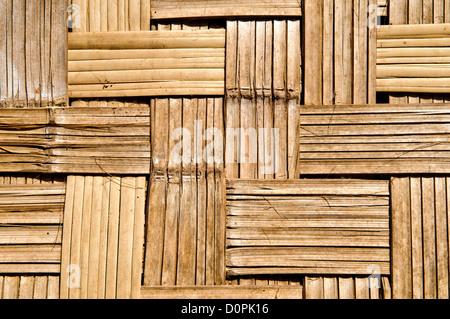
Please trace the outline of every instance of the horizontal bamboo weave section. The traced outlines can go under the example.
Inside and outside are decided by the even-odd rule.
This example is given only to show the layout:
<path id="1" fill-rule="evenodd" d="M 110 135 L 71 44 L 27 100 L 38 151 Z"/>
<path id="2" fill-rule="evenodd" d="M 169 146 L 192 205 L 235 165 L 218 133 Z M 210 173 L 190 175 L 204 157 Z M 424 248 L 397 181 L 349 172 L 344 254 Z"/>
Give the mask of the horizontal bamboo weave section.
<path id="1" fill-rule="evenodd" d="M 227 275 L 237 275 L 287 273 L 310 274 L 372 274 L 372 268 L 377 268 L 380 274 L 389 274 L 389 190 L 387 181 L 344 180 L 289 180 L 285 181 L 241 180 L 227 180 Z"/>
<path id="2" fill-rule="evenodd" d="M 273 0 L 258 0 L 250 2 L 243 0 L 216 0 L 212 1 L 208 0 L 172 0 L 168 1 L 164 0 L 153 0 L 151 3 L 151 19 L 166 19 L 189 18 L 209 18 L 255 16 L 302 16 L 301 1 L 295 0 L 283 0 L 279 1 Z"/>
<path id="3" fill-rule="evenodd" d="M 448 173 L 450 169 L 448 160 L 450 143 L 448 105 L 422 103 L 424 104 L 374 105 L 304 106 L 300 118 L 300 174 L 381 174 Z"/>
<path id="4" fill-rule="evenodd" d="M 1 156 L 0 171 L 7 172 L 67 173 L 124 174 L 148 174 L 150 170 L 150 111 L 148 106 L 123 108 L 125 107 L 47 108 L 23 110 L 17 109 L 0 111 Z"/>
<path id="5" fill-rule="evenodd" d="M 225 43 L 225 32 L 222 28 L 209 30 L 110 32 L 81 32 L 69 33 L 69 56 L 68 69 L 69 97 L 76 98 L 131 96 L 186 95 L 222 95 L 224 91 Z"/>
<path id="6" fill-rule="evenodd" d="M 450 23 L 445 24 L 380 26 L 377 31 L 377 91 L 388 92 L 440 93 L 448 93 L 450 85 L 450 52 L 448 47 L 450 46 Z"/>
<path id="7" fill-rule="evenodd" d="M 60 273 L 61 247 L 61 228 L 65 194 L 65 183 L 61 181 L 46 181 L 42 184 L 40 179 L 20 177 L 0 176 L 0 273 L 5 274 L 11 273 L 16 274 L 31 274 L 35 273 L 46 274 Z"/>

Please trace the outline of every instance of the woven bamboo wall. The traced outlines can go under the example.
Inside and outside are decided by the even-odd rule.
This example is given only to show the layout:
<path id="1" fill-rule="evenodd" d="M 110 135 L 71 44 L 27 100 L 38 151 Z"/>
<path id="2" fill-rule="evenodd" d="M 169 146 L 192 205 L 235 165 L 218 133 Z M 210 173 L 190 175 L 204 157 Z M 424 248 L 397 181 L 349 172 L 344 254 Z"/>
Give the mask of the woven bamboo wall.
<path id="1" fill-rule="evenodd" d="M 0 0 L 0 298 L 285 298 L 372 299 L 387 298 L 449 298 L 449 153 L 450 51 L 450 0 L 343 0 L 238 1 L 78 0 L 20 1 Z"/>

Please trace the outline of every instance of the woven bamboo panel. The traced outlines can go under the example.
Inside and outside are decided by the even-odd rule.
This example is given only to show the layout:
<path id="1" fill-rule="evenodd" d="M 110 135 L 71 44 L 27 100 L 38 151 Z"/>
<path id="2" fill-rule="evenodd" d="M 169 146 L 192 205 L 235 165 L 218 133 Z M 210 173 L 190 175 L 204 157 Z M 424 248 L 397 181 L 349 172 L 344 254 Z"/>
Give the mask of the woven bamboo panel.
<path id="1" fill-rule="evenodd" d="M 124 177 L 78 176 L 69 175 L 67 181 L 67 191 L 64 214 L 64 224 L 62 236 L 61 276 L 60 299 L 75 299 L 82 298 L 107 299 L 116 298 L 120 299 L 139 298 L 142 276 L 144 245 L 144 230 L 146 191 L 147 187 L 145 177 Z"/>
<path id="2" fill-rule="evenodd" d="M 450 179 L 446 177 L 404 177 L 391 179 L 392 200 L 392 281 L 393 297 L 399 299 L 449 299 L 449 266 L 448 215 L 450 211 Z"/>
<path id="3" fill-rule="evenodd" d="M 24 111 L 18 109 L 3 111 L 0 117 L 2 163 L 0 165 L 0 171 L 8 172 L 73 173 L 128 174 L 144 174 L 150 172 L 150 121 L 148 103 L 142 106 L 125 108 L 121 107 L 45 108 Z"/>
<path id="4" fill-rule="evenodd" d="M 91 32 L 81 32 L 69 33 L 68 45 L 69 49 L 68 75 L 69 91 L 69 97 L 78 98 L 134 96 L 183 95 L 222 95 L 224 91 L 225 31 L 218 29 L 210 30 L 165 31 Z"/>
<path id="5" fill-rule="evenodd" d="M 445 173 L 449 171 L 448 160 L 449 131 L 448 122 L 448 107 L 444 104 L 418 104 L 388 105 L 376 104 L 378 105 L 346 106 L 306 106 L 302 108 L 300 142 L 300 174 L 384 174 Z"/>
<path id="6" fill-rule="evenodd" d="M 55 274 L 60 272 L 61 244 L 61 228 L 65 194 L 65 183 L 60 180 L 45 179 L 43 184 L 40 179 L 10 176 L 0 176 L 0 274 L 6 274 L 10 273 L 17 274 L 31 274 L 35 273 L 46 274 Z"/>
<path id="7" fill-rule="evenodd" d="M 450 24 L 433 24 L 425 25 L 411 25 L 381 26 L 377 31 L 377 91 L 392 92 L 437 93 L 448 93 L 450 85 L 450 52 L 448 47 L 450 46 Z"/>
<path id="8" fill-rule="evenodd" d="M 141 290 L 141 298 L 144 299 L 302 299 L 302 286 L 296 285 L 273 286 L 267 285 L 263 285 L 247 287 L 243 286 L 221 285 L 215 285 L 211 286 L 143 286 Z"/>
<path id="9" fill-rule="evenodd" d="M 0 276 L 0 299 L 59 299 L 59 276 L 46 276 L 38 275 L 34 276 L 24 275 L 19 276 Z"/>
<path id="10" fill-rule="evenodd" d="M 388 181 L 341 180 L 305 180 L 273 181 L 251 180 L 227 180 L 227 275 L 236 275 L 288 273 L 307 274 L 372 274 L 372 268 L 377 268 L 380 274 L 389 274 L 389 194 Z"/>
<path id="11" fill-rule="evenodd" d="M 0 11 L 2 15 L 0 23 L 0 107 L 36 107 L 52 105 L 67 105 L 66 56 L 66 0 L 59 0 L 46 2 L 18 0 L 19 1 L 0 1 Z"/>

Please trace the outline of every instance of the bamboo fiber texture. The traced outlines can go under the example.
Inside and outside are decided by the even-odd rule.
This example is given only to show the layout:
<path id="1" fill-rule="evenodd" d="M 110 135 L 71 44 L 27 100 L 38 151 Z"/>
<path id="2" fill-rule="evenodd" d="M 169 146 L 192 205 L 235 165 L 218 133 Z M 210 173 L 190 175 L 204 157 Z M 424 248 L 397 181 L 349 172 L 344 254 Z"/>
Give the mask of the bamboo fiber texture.
<path id="1" fill-rule="evenodd" d="M 142 279 L 144 244 L 145 203 L 147 186 L 146 178 L 142 176 L 137 177 L 125 176 L 120 177 L 92 176 L 80 176 L 68 175 L 67 180 L 67 189 L 64 213 L 64 223 L 62 239 L 60 299 L 135 299 L 140 297 L 140 290 Z"/>
<path id="2" fill-rule="evenodd" d="M 151 14 L 152 19 L 202 18 L 241 17 L 253 17 L 276 16 L 280 17 L 287 16 L 301 16 L 301 2 L 296 0 L 283 0 L 279 1 L 271 0 L 259 0 L 250 2 L 239 0 L 219 0 L 215 1 L 203 0 L 173 0 L 169 1 L 163 0 L 153 0 Z"/>
<path id="3" fill-rule="evenodd" d="M 16 1 L 2 0 L 0 6 L 1 17 L 0 24 L 0 107 L 42 107 L 50 105 L 67 106 L 67 58 L 66 48 L 67 44 L 66 23 L 66 1 L 61 0 L 47 1 L 30 1 L 20 0 Z"/>
<path id="4" fill-rule="evenodd" d="M 227 181 L 227 275 L 274 274 L 329 274 L 352 275 L 371 274 L 376 268 L 379 274 L 389 274 L 389 185 L 387 181 L 351 180 L 309 180 L 268 181 L 235 179 Z"/>
<path id="5" fill-rule="evenodd" d="M 435 24 L 450 23 L 450 0 L 444 0 L 433 1 L 427 0 L 419 0 L 409 1 L 402 0 L 398 1 L 392 1 L 389 7 L 389 25 L 405 25 L 410 24 L 414 25 L 423 24 L 428 25 Z M 439 82 L 447 81 L 447 79 L 426 78 L 422 83 L 428 86 L 434 87 L 433 91 L 441 91 L 440 93 L 414 92 L 410 89 L 406 92 L 395 92 L 389 93 L 389 99 L 390 103 L 448 103 L 450 98 L 447 90 L 443 92 Z M 441 52 L 445 47 L 436 47 L 431 49 L 435 52 Z M 420 54 L 425 48 L 416 48 L 413 50 Z M 407 81 L 415 82 L 415 79 L 407 79 Z M 439 41 L 446 41 L 442 37 Z M 426 89 L 420 89 L 425 92 Z M 413 87 L 417 87 L 416 83 Z M 425 42 L 429 40 L 424 39 Z"/>
<path id="6" fill-rule="evenodd" d="M 295 140 L 298 131 L 299 106 L 302 89 L 301 76 L 301 25 L 298 19 L 290 20 L 267 20 L 263 21 L 231 20 L 227 21 L 227 51 L 226 126 L 227 130 L 226 171 L 227 178 L 292 178 L 296 177 L 297 151 Z M 234 150 L 228 147 L 234 145 Z M 235 130 L 233 136 L 231 130 Z"/>
<path id="7" fill-rule="evenodd" d="M 392 278 L 393 299 L 449 299 L 449 259 L 448 224 L 450 181 L 448 177 L 402 177 L 391 179 L 392 201 Z"/>
<path id="8" fill-rule="evenodd" d="M 65 184 L 62 178 L 56 177 L 48 177 L 41 178 L 29 176 L 3 175 L 0 179 L 0 274 L 14 274 L 29 275 L 38 274 L 44 276 L 50 275 L 54 276 L 60 273 L 61 247 L 61 228 L 65 194 Z"/>
<path id="9" fill-rule="evenodd" d="M 323 1 L 305 0 L 304 5 L 304 33 L 303 53 L 304 63 L 304 104 L 309 105 L 357 104 L 376 103 L 376 46 L 377 0 L 347 0 Z"/>
<path id="10" fill-rule="evenodd" d="M 0 165 L 0 170 L 4 172 L 68 173 L 101 174 L 148 174 L 150 170 L 150 117 L 148 103 L 132 107 L 93 107 L 51 108 L 31 109 L 26 111 L 18 109 L 3 111 L 0 119 L 2 163 Z"/>
<path id="11" fill-rule="evenodd" d="M 138 96 L 179 95 L 222 95 L 224 90 L 225 36 L 225 31 L 218 29 L 213 30 L 155 31 L 101 32 L 77 32 L 69 34 L 69 71 L 68 75 L 69 91 L 69 96 L 75 98 L 98 97 Z"/>
<path id="12" fill-rule="evenodd" d="M 182 98 L 171 97 L 151 99 L 152 133 L 152 168 L 150 182 L 147 223 L 145 265 L 143 282 L 145 286 L 188 286 L 221 285 L 225 283 L 225 185 L 223 152 L 224 120 L 224 102 L 222 97 L 190 97 Z M 223 29 L 223 24 L 193 21 L 184 23 L 158 23 L 154 28 L 160 31 Z"/>
<path id="13" fill-rule="evenodd" d="M 13 275 L 9 276 L 0 276 L 0 299 L 59 299 L 59 276 L 51 275 Z"/>
<path id="14" fill-rule="evenodd" d="M 448 49 L 450 42 L 450 24 L 425 24 L 409 25 L 381 26 L 377 31 L 377 91 L 389 92 L 424 93 L 448 93 L 450 84 L 450 59 Z"/>
<path id="15" fill-rule="evenodd" d="M 372 174 L 385 174 L 394 175 L 401 174 L 432 173 L 436 174 L 448 172 L 448 146 L 450 141 L 448 134 L 448 108 L 447 104 L 423 103 L 417 104 L 395 104 L 320 106 L 305 106 L 302 110 L 300 133 L 300 174 Z"/>

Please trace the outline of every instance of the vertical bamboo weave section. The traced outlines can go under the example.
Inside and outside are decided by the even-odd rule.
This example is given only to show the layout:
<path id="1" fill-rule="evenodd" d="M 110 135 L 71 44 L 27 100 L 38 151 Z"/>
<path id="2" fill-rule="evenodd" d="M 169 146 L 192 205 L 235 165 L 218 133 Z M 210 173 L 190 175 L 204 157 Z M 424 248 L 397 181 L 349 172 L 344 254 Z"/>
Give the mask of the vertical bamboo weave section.
<path id="1" fill-rule="evenodd" d="M 397 1 L 390 1 L 389 12 L 389 24 L 393 25 L 412 24 L 427 24 L 450 23 L 450 0 L 438 0 L 434 1 L 428 0 L 414 0 L 412 1 L 401 0 Z M 450 103 L 450 93 L 438 93 L 434 94 L 430 93 L 394 93 L 389 95 L 389 103 Z"/>
<path id="2" fill-rule="evenodd" d="M 223 170 L 223 145 L 219 142 L 224 133 L 223 98 L 157 98 L 151 100 L 152 138 L 152 169 L 148 204 L 147 231 L 144 278 L 144 285 L 162 285 L 166 286 L 183 285 L 219 285 L 225 282 L 225 184 Z M 195 22 L 168 24 L 161 23 L 153 27 L 159 30 L 181 30 L 212 28 L 224 28 L 220 25 Z"/>

